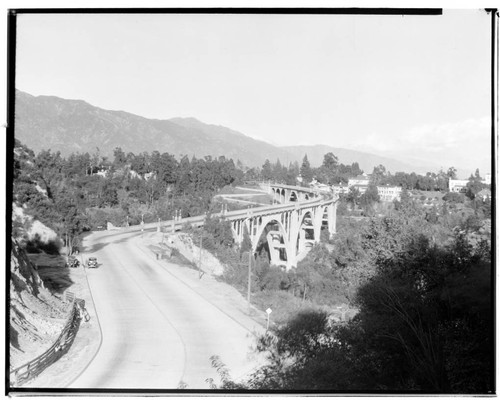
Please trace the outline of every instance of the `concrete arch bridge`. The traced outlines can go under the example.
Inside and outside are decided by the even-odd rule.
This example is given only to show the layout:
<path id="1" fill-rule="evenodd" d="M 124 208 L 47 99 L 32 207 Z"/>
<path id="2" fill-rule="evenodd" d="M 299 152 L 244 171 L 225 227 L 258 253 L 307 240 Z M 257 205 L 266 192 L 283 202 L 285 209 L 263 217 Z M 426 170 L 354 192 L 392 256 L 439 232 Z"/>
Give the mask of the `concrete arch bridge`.
<path id="1" fill-rule="evenodd" d="M 297 266 L 297 263 L 305 257 L 314 244 L 320 241 L 321 230 L 327 228 L 331 237 L 336 231 L 336 214 L 338 197 L 333 194 L 321 194 L 306 188 L 273 184 L 267 184 L 260 186 L 266 191 L 273 196 L 274 201 L 279 204 L 213 214 L 213 216 L 223 217 L 231 222 L 232 232 L 236 243 L 241 244 L 246 230 L 252 243 L 252 250 L 254 253 L 261 242 L 266 240 L 269 250 L 271 264 L 289 269 Z M 161 230 L 165 232 L 179 231 L 186 222 L 197 227 L 203 226 L 205 219 L 205 215 L 185 218 L 165 223 Z M 148 229 L 158 226 L 158 224 L 149 224 L 143 228 Z"/>

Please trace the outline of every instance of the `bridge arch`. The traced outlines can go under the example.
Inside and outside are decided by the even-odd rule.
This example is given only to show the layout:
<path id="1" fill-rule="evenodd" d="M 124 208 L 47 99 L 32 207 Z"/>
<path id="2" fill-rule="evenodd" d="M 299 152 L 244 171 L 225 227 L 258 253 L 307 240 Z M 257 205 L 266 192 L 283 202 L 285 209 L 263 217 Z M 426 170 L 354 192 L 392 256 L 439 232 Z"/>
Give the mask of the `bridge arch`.
<path id="1" fill-rule="evenodd" d="M 298 221 L 297 231 L 295 235 L 292 239 L 293 246 L 297 256 L 300 258 L 300 254 L 301 255 L 311 249 L 315 242 L 319 242 L 319 233 L 316 228 L 315 219 L 315 214 L 314 210 L 309 209 L 303 213 L 300 217 Z"/>
<path id="2" fill-rule="evenodd" d="M 280 220 L 281 218 L 270 217 L 268 218 L 264 218 L 258 227 L 255 235 L 252 240 L 252 245 L 253 251 L 256 251 L 263 235 L 266 231 L 266 228 L 270 226 L 277 226 L 279 230 L 274 230 L 270 229 L 263 240 L 267 242 L 271 264 L 278 265 L 287 266 L 287 262 L 293 255 L 291 251 L 289 243 L 287 239 L 287 232 L 284 225 Z"/>

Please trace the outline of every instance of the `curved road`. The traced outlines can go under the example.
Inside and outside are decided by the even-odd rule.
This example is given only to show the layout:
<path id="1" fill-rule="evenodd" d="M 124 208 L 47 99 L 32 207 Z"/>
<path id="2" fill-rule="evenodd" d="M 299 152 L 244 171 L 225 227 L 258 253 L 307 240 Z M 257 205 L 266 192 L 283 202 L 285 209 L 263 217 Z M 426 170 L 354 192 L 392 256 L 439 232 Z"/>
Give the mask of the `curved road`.
<path id="1" fill-rule="evenodd" d="M 207 301 L 172 273 L 167 262 L 154 260 L 153 255 L 142 246 L 140 235 L 136 232 L 97 232 L 86 238 L 84 259 L 94 255 L 98 257 L 100 268 L 86 270 L 102 332 L 102 342 L 99 352 L 83 373 L 69 387 L 74 389 L 83 388 L 99 389 L 106 388 L 129 389 L 175 389 L 187 384 L 186 389 L 208 389 L 206 378 L 212 378 L 219 383 L 218 376 L 209 359 L 213 355 L 218 355 L 230 370 L 232 377 L 240 377 L 256 367 L 256 362 L 250 355 L 250 348 L 255 342 L 252 333 L 241 324 Z"/>

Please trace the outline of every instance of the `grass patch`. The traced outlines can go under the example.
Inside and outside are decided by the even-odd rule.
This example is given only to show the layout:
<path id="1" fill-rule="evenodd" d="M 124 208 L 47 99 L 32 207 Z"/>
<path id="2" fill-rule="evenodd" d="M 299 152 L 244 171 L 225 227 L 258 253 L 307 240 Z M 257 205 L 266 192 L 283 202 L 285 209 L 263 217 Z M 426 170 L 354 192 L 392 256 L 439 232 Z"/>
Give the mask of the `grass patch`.
<path id="1" fill-rule="evenodd" d="M 174 249 L 173 247 L 171 256 L 169 259 L 170 262 L 186 267 L 196 270 L 198 270 L 198 268 L 195 263 L 189 260 L 184 256 L 175 248 Z"/>
<path id="2" fill-rule="evenodd" d="M 279 324 L 283 324 L 296 314 L 300 309 L 319 309 L 314 304 L 307 300 L 303 300 L 286 291 L 278 291 L 266 290 L 252 294 L 251 301 L 254 306 L 261 310 L 265 310 L 269 307 L 272 311 L 270 320 L 274 323 Z"/>

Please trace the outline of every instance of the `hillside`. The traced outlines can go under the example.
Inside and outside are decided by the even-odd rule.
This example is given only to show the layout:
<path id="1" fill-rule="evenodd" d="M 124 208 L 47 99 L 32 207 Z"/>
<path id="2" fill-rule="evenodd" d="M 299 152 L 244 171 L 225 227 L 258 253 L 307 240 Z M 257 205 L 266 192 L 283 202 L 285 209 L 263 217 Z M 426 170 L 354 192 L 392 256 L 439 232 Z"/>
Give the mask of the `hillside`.
<path id="1" fill-rule="evenodd" d="M 16 368 L 40 355 L 52 345 L 61 332 L 68 314 L 65 304 L 58 298 L 52 295 L 44 286 L 40 277 L 29 260 L 26 253 L 19 247 L 16 241 L 12 240 L 12 245 L 10 269 L 10 307 L 9 324 L 10 348 L 9 352 L 11 368 Z"/>
<path id="2" fill-rule="evenodd" d="M 261 167 L 267 158 L 274 163 L 278 158 L 284 165 L 296 161 L 300 163 L 306 153 L 312 166 L 319 166 L 322 162 L 324 154 L 332 151 L 344 165 L 358 162 L 361 168 L 370 173 L 375 165 L 383 164 L 391 172 L 401 171 L 426 173 L 429 168 L 416 167 L 393 159 L 372 154 L 323 145 L 309 146 L 293 146 L 277 147 L 263 141 L 259 141 L 226 127 L 204 123 L 194 118 L 174 118 L 167 120 L 149 119 L 126 112 L 105 110 L 91 105 L 81 100 L 68 100 L 52 96 L 35 96 L 16 90 L 15 131 L 16 138 L 38 153 L 42 148 L 60 152 L 64 157 L 74 152 L 95 154 L 98 148 L 101 156 L 112 157 L 114 148 L 121 147 L 123 151 L 137 154 L 144 151 L 151 152 L 155 150 L 172 154 L 178 158 L 183 155 L 202 157 L 209 155 L 213 157 L 225 156 L 251 167 Z"/>
<path id="3" fill-rule="evenodd" d="M 94 154 L 99 147 L 100 154 L 110 157 L 116 147 L 121 147 L 123 151 L 137 153 L 145 151 L 150 152 L 156 150 L 169 153 L 178 157 L 182 155 L 201 157 L 208 155 L 217 157 L 222 155 L 235 160 L 239 159 L 246 165 L 262 165 L 266 158 L 274 159 L 286 157 L 282 151 L 267 143 L 255 140 L 227 128 L 202 123 L 193 118 L 165 120 L 148 119 L 132 114 L 120 111 L 110 111 L 95 107 L 81 100 L 67 100 L 52 96 L 39 96 L 35 97 L 20 91 L 16 91 L 16 107 L 15 132 L 16 138 L 25 143 L 36 152 L 49 148 L 53 151 L 60 151 L 64 157 L 74 152 Z"/>

